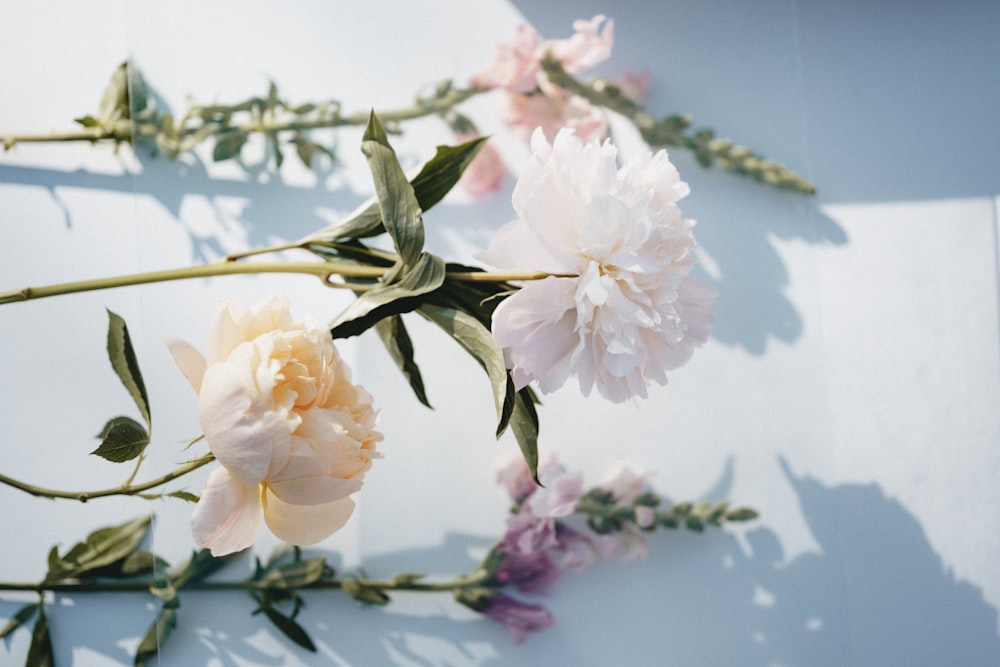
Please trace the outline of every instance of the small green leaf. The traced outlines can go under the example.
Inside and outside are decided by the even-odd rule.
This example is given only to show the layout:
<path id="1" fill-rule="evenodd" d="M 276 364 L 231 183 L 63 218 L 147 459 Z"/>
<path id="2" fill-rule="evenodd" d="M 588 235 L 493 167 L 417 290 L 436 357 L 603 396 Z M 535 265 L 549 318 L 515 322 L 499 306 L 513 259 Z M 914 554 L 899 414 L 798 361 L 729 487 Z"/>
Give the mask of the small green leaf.
<path id="1" fill-rule="evenodd" d="M 110 462 L 119 463 L 134 459 L 142 453 L 150 441 L 149 436 L 145 428 L 137 422 L 128 417 L 120 416 L 109 421 L 102 430 L 98 437 L 103 438 L 101 445 L 90 453 L 101 457 Z"/>
<path id="2" fill-rule="evenodd" d="M 309 651 L 316 652 L 316 648 L 312 640 L 303 628 L 295 621 L 291 618 L 283 615 L 268 604 L 264 604 L 261 608 L 266 617 L 287 637 L 292 641 L 301 647 Z"/>
<path id="3" fill-rule="evenodd" d="M 179 490 L 168 493 L 167 496 L 177 498 L 191 503 L 195 503 L 199 502 L 200 498 L 196 495 L 185 491 Z"/>
<path id="4" fill-rule="evenodd" d="M 141 641 L 136 650 L 134 661 L 135 667 L 144 667 L 150 659 L 158 657 L 163 645 L 177 626 L 177 600 L 164 603 L 155 621 Z"/>
<path id="5" fill-rule="evenodd" d="M 75 122 L 86 128 L 99 127 L 101 126 L 101 122 L 97 119 L 90 115 L 87 115 L 82 117 L 74 119 L 74 123 Z"/>
<path id="6" fill-rule="evenodd" d="M 759 514 L 753 509 L 744 507 L 740 507 L 727 512 L 725 515 L 725 520 L 733 522 L 740 522 L 749 521 L 758 518 Z"/>
<path id="7" fill-rule="evenodd" d="M 168 566 L 165 561 L 154 554 L 144 550 L 140 550 L 132 553 L 122 561 L 120 571 L 123 577 L 133 577 L 155 571 L 164 569 Z"/>
<path id="8" fill-rule="evenodd" d="M 532 477 L 537 484 L 541 484 L 537 474 L 538 460 L 538 450 L 537 446 L 539 427 L 538 417 L 534 405 L 534 396 L 530 388 L 526 387 L 517 392 L 514 402 L 514 407 L 510 422 L 511 427 Z"/>
<path id="9" fill-rule="evenodd" d="M 106 122 L 129 117 L 130 111 L 128 92 L 128 64 L 123 62 L 116 69 L 102 96 L 99 108 L 100 120 Z"/>
<path id="10" fill-rule="evenodd" d="M 377 322 L 374 327 L 391 357 L 408 381 L 416 396 L 421 403 L 430 408 L 431 406 L 426 395 L 421 373 L 414 359 L 414 350 L 413 345 L 400 315 L 392 315 Z"/>
<path id="11" fill-rule="evenodd" d="M 16 612 L 15 614 L 0 631 L 0 640 L 4 639 L 14 631 L 27 622 L 37 613 L 40 607 L 40 603 L 29 603 Z"/>
<path id="12" fill-rule="evenodd" d="M 112 366 L 123 384 L 135 402 L 148 427 L 151 427 L 151 421 L 148 397 L 139 368 L 137 359 L 131 343 L 127 327 L 123 319 L 112 311 L 108 310 L 109 322 L 107 341 L 107 350 Z"/>
<path id="13" fill-rule="evenodd" d="M 386 283 L 364 292 L 347 307 L 330 326 L 333 338 L 342 338 L 357 335 L 368 329 L 381 319 L 390 315 L 412 311 L 420 305 L 421 299 L 417 298 L 434 291 L 443 285 L 446 273 L 445 262 L 439 258 L 428 253 L 422 253 L 412 267 L 402 267 L 398 265 L 388 274 Z"/>
<path id="14" fill-rule="evenodd" d="M 362 152 L 366 156 L 372 175 L 383 222 L 405 267 L 416 264 L 423 250 L 424 232 L 421 216 L 421 210 L 412 186 L 407 179 L 388 141 L 388 137 L 378 119 L 372 111 L 362 142 Z"/>
<path id="15" fill-rule="evenodd" d="M 423 304 L 418 310 L 420 314 L 436 324 L 450 335 L 470 354 L 479 362 L 486 372 L 491 382 L 497 418 L 497 436 L 503 433 L 509 422 L 515 404 L 513 384 L 506 368 L 503 353 L 497 346 L 490 331 L 476 318 L 460 310 L 428 304 Z"/>
<path id="16" fill-rule="evenodd" d="M 39 617 L 34 626 L 26 662 L 26 667 L 54 667 L 55 663 L 48 622 L 43 607 L 39 605 L 38 610 Z"/>
<path id="17" fill-rule="evenodd" d="M 317 153 L 324 154 L 332 160 L 333 156 L 332 152 L 326 148 L 298 134 L 293 140 L 299 158 L 307 168 L 311 168 L 313 159 Z"/>
<path id="18" fill-rule="evenodd" d="M 86 574 L 106 567 L 124 559 L 137 549 L 148 531 L 151 519 L 148 514 L 122 525 L 100 529 L 91 533 L 84 542 L 77 543 L 61 559 L 57 556 L 53 567 L 51 551 L 49 571 L 46 577 L 45 582 L 57 581 L 69 577 L 78 578 Z"/>
<path id="19" fill-rule="evenodd" d="M 258 588 L 282 590 L 291 590 L 307 586 L 322 578 L 327 569 L 325 560 L 322 556 L 304 561 L 296 561 L 270 571 L 255 583 Z"/>
<path id="20" fill-rule="evenodd" d="M 213 160 L 217 162 L 224 161 L 236 157 L 240 152 L 247 140 L 249 135 L 244 131 L 237 129 L 230 129 L 221 133 L 216 136 L 216 142 L 213 151 Z"/>
<path id="21" fill-rule="evenodd" d="M 267 137 L 269 147 L 270 146 L 274 156 L 276 167 L 279 168 L 282 166 L 284 159 L 279 140 L 276 134 L 269 134 Z"/>

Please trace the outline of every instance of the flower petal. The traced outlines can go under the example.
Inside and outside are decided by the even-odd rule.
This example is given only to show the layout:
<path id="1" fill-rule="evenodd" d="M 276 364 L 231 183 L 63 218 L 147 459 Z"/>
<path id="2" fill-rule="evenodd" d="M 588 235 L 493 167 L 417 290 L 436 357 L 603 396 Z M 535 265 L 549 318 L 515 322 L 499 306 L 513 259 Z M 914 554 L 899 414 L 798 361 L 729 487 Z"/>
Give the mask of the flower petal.
<path id="1" fill-rule="evenodd" d="M 238 368 L 227 364 L 216 364 L 209 367 L 204 376 L 199 397 L 199 418 L 209 447 L 220 463 L 245 485 L 254 485 L 263 480 L 271 464 L 272 458 L 280 452 L 287 456 L 291 437 L 287 422 L 280 414 L 270 410 L 265 397 L 251 391 L 246 385 Z"/>
<path id="2" fill-rule="evenodd" d="M 264 507 L 264 519 L 274 535 L 288 543 L 297 546 L 312 545 L 325 539 L 344 526 L 354 511 L 355 503 L 351 498 L 343 498 L 334 502 L 316 505 L 295 505 L 282 500 L 266 489 L 262 496 Z"/>
<path id="3" fill-rule="evenodd" d="M 211 550 L 212 555 L 218 557 L 242 550 L 250 546 L 256 537 L 260 521 L 260 487 L 243 485 L 223 467 L 218 467 L 211 473 L 191 518 L 192 533 L 196 543 Z"/>
<path id="4" fill-rule="evenodd" d="M 206 369 L 206 359 L 189 343 L 173 336 L 164 336 L 165 342 L 178 367 L 192 386 L 197 394 L 200 390 L 201 383 Z"/>

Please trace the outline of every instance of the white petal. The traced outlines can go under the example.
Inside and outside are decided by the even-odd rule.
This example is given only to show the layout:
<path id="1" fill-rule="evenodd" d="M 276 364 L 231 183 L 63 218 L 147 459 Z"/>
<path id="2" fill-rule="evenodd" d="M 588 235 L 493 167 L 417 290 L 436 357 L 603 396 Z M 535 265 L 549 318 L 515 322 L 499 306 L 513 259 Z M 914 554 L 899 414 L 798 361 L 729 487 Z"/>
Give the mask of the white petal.
<path id="1" fill-rule="evenodd" d="M 287 421 L 269 408 L 265 397 L 252 393 L 243 382 L 239 370 L 227 364 L 216 364 L 209 367 L 204 376 L 199 399 L 199 418 L 210 449 L 223 466 L 245 485 L 254 485 L 263 480 L 272 462 L 272 457 L 287 456 L 291 438 Z"/>
<path id="2" fill-rule="evenodd" d="M 201 382 L 206 369 L 206 362 L 204 357 L 189 343 L 178 338 L 170 336 L 164 336 L 165 342 L 178 367 L 192 386 L 196 393 L 200 392 Z"/>
<path id="3" fill-rule="evenodd" d="M 291 545 L 302 546 L 314 544 L 321 541 L 343 527 L 353 512 L 355 505 L 351 498 L 345 498 L 329 503 L 318 505 L 296 505 L 284 502 L 269 491 L 265 491 L 263 495 L 265 521 L 274 535 Z"/>
<path id="4" fill-rule="evenodd" d="M 240 483 L 224 467 L 218 467 L 211 473 L 191 518 L 192 533 L 196 543 L 211 550 L 212 555 L 218 557 L 239 551 L 251 545 L 256 536 L 260 520 L 260 491 L 258 486 L 247 486 Z"/>
<path id="5" fill-rule="evenodd" d="M 298 505 L 319 505 L 329 503 L 346 497 L 360 490 L 363 484 L 361 479 L 341 479 L 333 477 L 313 475 L 314 476 L 277 482 L 268 481 L 268 487 L 275 496 L 286 502 Z"/>

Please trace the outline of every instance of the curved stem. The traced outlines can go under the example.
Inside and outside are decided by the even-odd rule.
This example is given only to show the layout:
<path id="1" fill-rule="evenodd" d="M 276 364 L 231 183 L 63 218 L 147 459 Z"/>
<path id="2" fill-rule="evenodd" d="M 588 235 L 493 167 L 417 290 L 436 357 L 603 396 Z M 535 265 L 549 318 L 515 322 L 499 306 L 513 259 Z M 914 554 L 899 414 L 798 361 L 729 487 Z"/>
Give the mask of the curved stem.
<path id="1" fill-rule="evenodd" d="M 85 502 L 94 498 L 118 495 L 138 495 L 185 475 L 214 461 L 215 457 L 210 453 L 175 469 L 161 476 L 140 484 L 126 483 L 115 487 L 94 491 L 62 491 L 49 489 L 19 481 L 0 473 L 0 483 L 23 491 L 35 496 L 53 499 L 70 499 Z"/>

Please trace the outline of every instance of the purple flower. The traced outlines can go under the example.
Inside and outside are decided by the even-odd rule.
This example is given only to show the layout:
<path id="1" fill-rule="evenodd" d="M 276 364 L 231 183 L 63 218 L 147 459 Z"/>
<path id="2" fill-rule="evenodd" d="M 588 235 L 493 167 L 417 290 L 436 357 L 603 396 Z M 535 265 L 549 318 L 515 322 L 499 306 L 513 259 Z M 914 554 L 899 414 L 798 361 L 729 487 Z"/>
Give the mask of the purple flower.
<path id="1" fill-rule="evenodd" d="M 528 633 L 544 630 L 554 624 L 554 618 L 549 611 L 540 606 L 526 604 L 503 594 L 496 594 L 491 596 L 482 611 L 487 617 L 504 625 L 512 632 L 514 642 L 520 644 L 527 638 Z"/>
<path id="2" fill-rule="evenodd" d="M 531 556 L 557 544 L 555 522 L 552 517 L 537 517 L 530 514 L 517 514 L 507 518 L 507 531 L 499 545 L 500 550 L 505 553 L 526 556 Z"/>
<path id="3" fill-rule="evenodd" d="M 505 554 L 503 561 L 494 576 L 497 581 L 505 585 L 511 585 L 526 593 L 546 594 L 550 592 L 555 582 L 560 576 L 560 571 L 545 552 L 538 552 L 528 555 Z"/>
<path id="4" fill-rule="evenodd" d="M 608 559 L 613 555 L 615 547 L 615 538 L 609 535 L 603 535 L 582 533 L 560 522 L 556 527 L 556 535 L 554 548 L 550 551 L 556 567 L 561 570 L 577 573 L 582 571 L 599 558 Z"/>

